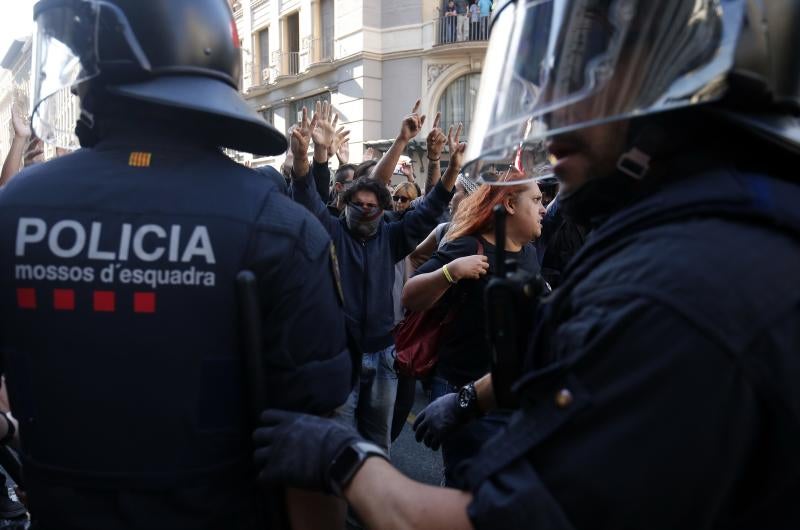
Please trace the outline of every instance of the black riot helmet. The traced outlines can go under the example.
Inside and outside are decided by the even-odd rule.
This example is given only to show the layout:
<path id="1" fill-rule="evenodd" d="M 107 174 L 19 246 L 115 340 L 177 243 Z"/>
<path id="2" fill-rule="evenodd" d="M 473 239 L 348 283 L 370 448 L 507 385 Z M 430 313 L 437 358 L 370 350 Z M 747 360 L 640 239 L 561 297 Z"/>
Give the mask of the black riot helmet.
<path id="1" fill-rule="evenodd" d="M 617 120 L 632 119 L 699 105 L 789 150 L 800 151 L 800 0 L 514 0 L 501 3 L 495 10 L 487 59 L 483 73 L 464 170 L 492 184 L 493 168 L 511 164 L 523 150 L 553 136 Z"/>
<path id="2" fill-rule="evenodd" d="M 240 43 L 232 13 L 226 0 L 41 0 L 33 7 L 37 30 L 34 46 L 33 126 L 39 136 L 55 143 L 66 143 L 62 139 L 75 124 L 63 119 L 77 86 L 88 87 L 88 92 L 105 91 L 114 97 L 178 111 L 194 123 L 203 124 L 203 135 L 217 145 L 264 155 L 280 154 L 288 148 L 286 138 L 249 107 L 237 90 L 242 67 Z"/>

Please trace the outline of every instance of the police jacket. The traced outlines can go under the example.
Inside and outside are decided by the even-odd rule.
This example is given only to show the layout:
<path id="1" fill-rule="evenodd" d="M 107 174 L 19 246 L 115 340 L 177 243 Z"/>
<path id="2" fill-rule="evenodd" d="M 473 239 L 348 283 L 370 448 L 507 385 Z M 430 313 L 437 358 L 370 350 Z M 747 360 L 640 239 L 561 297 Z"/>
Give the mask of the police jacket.
<path id="1" fill-rule="evenodd" d="M 378 351 L 393 344 L 392 329 L 394 325 L 394 315 L 392 289 L 395 277 L 394 265 L 411 253 L 418 243 L 426 237 L 437 224 L 437 220 L 449 203 L 452 194 L 439 183 L 415 209 L 409 211 L 396 222 L 382 221 L 375 236 L 364 241 L 349 232 L 344 216 L 337 218 L 330 215 L 316 190 L 313 177 L 303 176 L 293 180 L 292 189 L 294 199 L 312 212 L 329 232 L 334 243 L 342 276 L 347 324 L 364 352 Z M 311 171 L 327 170 L 327 165 L 314 163 Z"/>
<path id="2" fill-rule="evenodd" d="M 343 403 L 351 388 L 351 362 L 346 347 L 344 321 L 332 271 L 330 238 L 317 221 L 261 174 L 234 163 L 220 152 L 150 133 L 121 133 L 97 146 L 24 171 L 0 192 L 0 349 L 14 414 L 21 424 L 22 456 L 32 513 L 44 529 L 170 528 L 175 529 L 250 528 L 254 498 L 250 443 L 251 429 L 239 335 L 235 277 L 243 268 L 255 271 L 262 303 L 265 406 L 325 413 Z M 304 332 L 311 323 L 319 333 Z"/>
<path id="3" fill-rule="evenodd" d="M 800 528 L 800 385 L 800 186 L 759 174 L 742 172 L 722 164 L 712 164 L 613 216 L 592 234 L 568 268 L 564 284 L 540 307 L 542 318 L 533 339 L 526 375 L 518 382 L 524 405 L 513 417 L 507 432 L 490 441 L 465 472 L 475 497 L 468 512 L 476 528 L 584 529 Z"/>

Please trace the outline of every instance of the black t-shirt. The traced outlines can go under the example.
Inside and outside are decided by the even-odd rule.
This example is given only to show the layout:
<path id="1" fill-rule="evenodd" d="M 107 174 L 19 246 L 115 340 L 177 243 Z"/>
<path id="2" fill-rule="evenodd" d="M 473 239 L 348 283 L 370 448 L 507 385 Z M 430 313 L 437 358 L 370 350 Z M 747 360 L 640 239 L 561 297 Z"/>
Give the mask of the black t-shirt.
<path id="1" fill-rule="evenodd" d="M 485 335 L 484 290 L 494 270 L 495 246 L 491 244 L 481 237 L 465 236 L 444 244 L 430 259 L 417 270 L 416 274 L 429 273 L 458 258 L 478 254 L 478 240 L 483 244 L 483 253 L 489 260 L 489 273 L 479 280 L 462 280 L 442 297 L 440 303 L 457 305 L 457 311 L 454 322 L 443 332 L 440 340 L 437 373 L 453 385 L 460 386 L 476 379 L 490 371 L 491 352 Z M 506 252 L 507 259 L 515 259 L 520 269 L 533 273 L 538 272 L 539 266 L 536 251 L 532 243 L 528 243 L 518 252 Z"/>

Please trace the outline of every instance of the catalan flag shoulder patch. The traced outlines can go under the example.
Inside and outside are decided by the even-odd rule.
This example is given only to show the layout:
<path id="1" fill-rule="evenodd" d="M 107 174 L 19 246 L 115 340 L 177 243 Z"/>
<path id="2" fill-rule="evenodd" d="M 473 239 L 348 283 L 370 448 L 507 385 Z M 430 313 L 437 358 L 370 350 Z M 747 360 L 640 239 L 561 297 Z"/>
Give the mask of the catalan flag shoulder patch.
<path id="1" fill-rule="evenodd" d="M 150 167 L 151 163 L 152 153 L 146 152 L 131 152 L 129 159 L 129 166 L 134 167 Z"/>

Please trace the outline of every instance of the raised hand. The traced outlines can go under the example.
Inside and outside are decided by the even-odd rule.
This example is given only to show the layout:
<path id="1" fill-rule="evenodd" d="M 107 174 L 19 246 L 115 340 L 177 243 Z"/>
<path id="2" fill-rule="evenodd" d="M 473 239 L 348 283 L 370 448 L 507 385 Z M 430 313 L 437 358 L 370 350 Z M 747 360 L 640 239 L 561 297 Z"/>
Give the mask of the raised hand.
<path id="1" fill-rule="evenodd" d="M 12 122 L 14 133 L 17 138 L 21 138 L 26 139 L 32 136 L 32 131 L 29 122 L 23 117 L 16 112 L 12 112 Z"/>
<path id="2" fill-rule="evenodd" d="M 405 118 L 402 123 L 399 139 L 407 143 L 412 139 L 418 135 L 425 121 L 426 115 L 419 116 L 419 112 L 421 104 L 421 100 L 418 99 L 415 104 L 410 115 Z"/>
<path id="3" fill-rule="evenodd" d="M 315 151 L 318 146 L 321 150 L 324 146 L 326 153 L 333 142 L 336 135 L 336 125 L 339 116 L 332 112 L 332 106 L 327 102 L 317 101 L 315 111 L 314 118 L 315 126 L 312 130 L 312 136 L 315 146 Z"/>
<path id="4" fill-rule="evenodd" d="M 302 111 L 302 119 L 294 128 L 291 132 L 290 142 L 291 150 L 293 157 L 293 166 L 295 175 L 302 176 L 308 174 L 308 161 L 307 154 L 311 139 L 312 133 L 316 125 L 315 121 L 316 115 L 314 120 L 309 121 L 307 109 L 304 107 Z"/>
<path id="5" fill-rule="evenodd" d="M 410 162 L 406 162 L 401 165 L 400 170 L 405 176 L 408 182 L 414 183 L 415 181 L 412 164 Z"/>
<path id="6" fill-rule="evenodd" d="M 449 163 L 450 167 L 454 168 L 456 172 L 460 171 L 463 165 L 463 159 L 467 144 L 464 142 L 460 142 L 460 136 L 464 125 L 460 123 L 454 134 L 452 125 L 450 126 L 447 137 L 447 141 L 450 154 L 450 159 Z"/>
<path id="7" fill-rule="evenodd" d="M 340 165 L 349 163 L 349 136 L 346 136 L 340 144 L 336 153 Z"/>
<path id="8" fill-rule="evenodd" d="M 429 133 L 426 140 L 427 144 L 427 155 L 429 159 L 434 160 L 439 159 L 444 146 L 447 142 L 447 138 L 440 127 L 441 112 L 437 112 L 433 125 L 433 127 Z"/>
<path id="9" fill-rule="evenodd" d="M 302 113 L 302 120 L 292 129 L 290 141 L 292 153 L 295 158 L 302 157 L 306 157 L 309 145 L 311 140 L 312 124 L 308 117 L 308 110 L 303 106 Z"/>
<path id="10" fill-rule="evenodd" d="M 340 165 L 348 163 L 349 159 L 349 137 L 350 131 L 346 129 L 342 126 L 337 129 L 332 143 L 328 148 L 328 156 L 329 158 L 336 154 Z M 334 123 L 338 117 L 338 116 L 334 119 Z"/>

